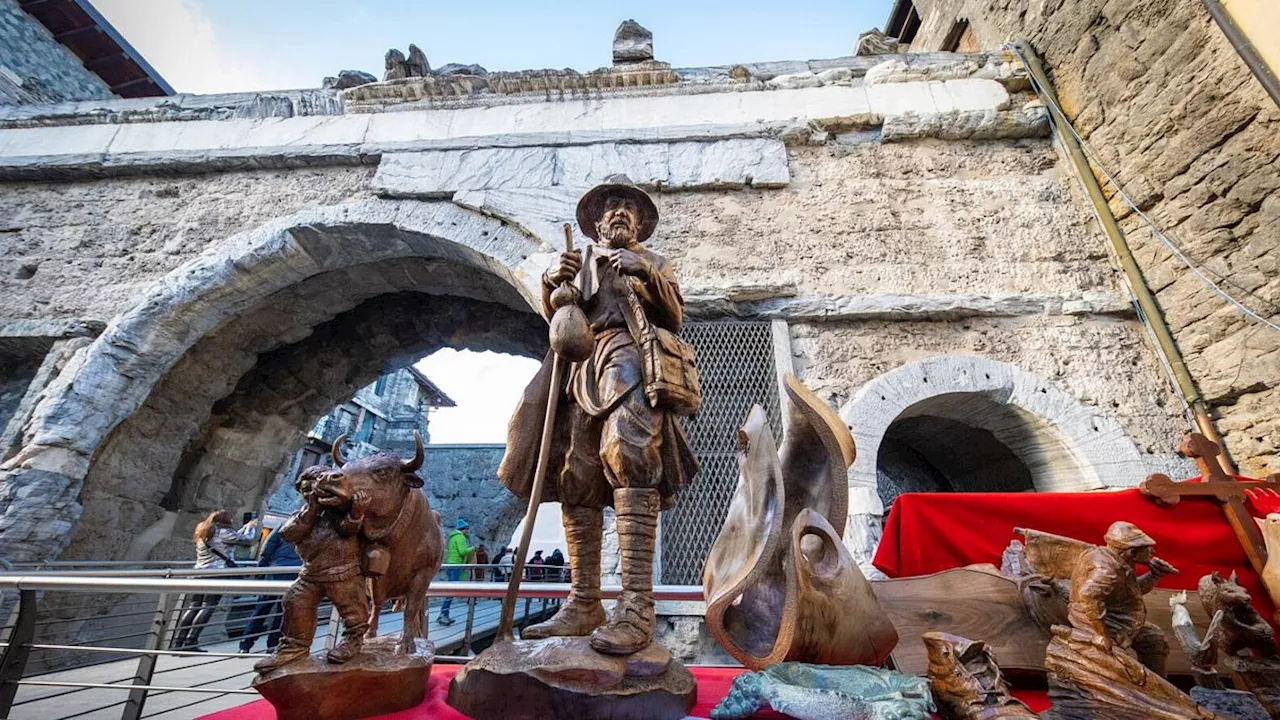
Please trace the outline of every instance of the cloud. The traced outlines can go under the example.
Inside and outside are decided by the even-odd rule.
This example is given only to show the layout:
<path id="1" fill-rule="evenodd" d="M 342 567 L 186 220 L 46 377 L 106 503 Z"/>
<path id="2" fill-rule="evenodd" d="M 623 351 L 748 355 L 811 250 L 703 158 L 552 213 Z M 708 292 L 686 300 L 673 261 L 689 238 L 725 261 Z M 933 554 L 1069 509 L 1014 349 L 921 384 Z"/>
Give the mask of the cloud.
<path id="1" fill-rule="evenodd" d="M 179 93 L 217 93 L 281 88 L 279 80 L 263 69 L 272 64 L 254 62 L 250 56 L 219 35 L 211 21 L 192 0 L 93 0 L 95 6 L 128 41 Z"/>

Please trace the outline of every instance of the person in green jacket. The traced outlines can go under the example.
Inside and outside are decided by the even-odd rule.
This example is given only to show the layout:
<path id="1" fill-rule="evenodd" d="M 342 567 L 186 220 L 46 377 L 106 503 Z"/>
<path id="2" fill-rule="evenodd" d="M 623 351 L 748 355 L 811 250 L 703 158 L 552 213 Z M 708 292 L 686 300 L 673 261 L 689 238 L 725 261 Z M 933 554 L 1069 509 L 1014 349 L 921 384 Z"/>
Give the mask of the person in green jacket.
<path id="1" fill-rule="evenodd" d="M 454 528 L 447 539 L 445 565 L 466 564 L 475 553 L 477 546 L 468 545 L 469 525 L 465 519 L 459 517 Z M 441 607 L 440 613 L 436 621 L 438 625 L 447 626 L 454 623 L 449 614 L 453 597 L 446 597 Z M 456 568 L 450 568 L 446 570 L 447 579 L 452 582 L 470 579 L 470 575 L 468 571 Z"/>

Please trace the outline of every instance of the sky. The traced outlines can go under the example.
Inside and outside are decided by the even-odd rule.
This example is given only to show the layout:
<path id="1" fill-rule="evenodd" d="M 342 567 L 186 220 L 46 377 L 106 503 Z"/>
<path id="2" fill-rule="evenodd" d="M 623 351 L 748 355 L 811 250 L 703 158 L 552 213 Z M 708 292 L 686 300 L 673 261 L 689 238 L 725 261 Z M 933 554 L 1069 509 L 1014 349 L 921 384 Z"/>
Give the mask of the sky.
<path id="1" fill-rule="evenodd" d="M 490 352 L 460 351 L 445 347 L 414 365 L 457 403 L 457 407 L 433 410 L 429 422 L 430 444 L 505 443 L 507 423 L 525 387 L 539 369 L 540 363 L 532 359 Z"/>
<path id="2" fill-rule="evenodd" d="M 655 58 L 678 67 L 833 57 L 851 54 L 858 33 L 884 24 L 891 0 L 793 0 L 789 2 L 669 0 L 649 0 L 645 2 L 501 0 L 466 2 L 362 0 L 92 0 L 93 4 L 178 92 L 206 93 L 319 87 L 323 77 L 347 68 L 382 75 L 384 53 L 392 46 L 406 52 L 411 41 L 421 48 L 434 68 L 451 62 L 480 64 L 491 71 L 570 67 L 583 72 L 610 64 L 613 32 L 621 21 L 632 17 L 655 34 Z"/>

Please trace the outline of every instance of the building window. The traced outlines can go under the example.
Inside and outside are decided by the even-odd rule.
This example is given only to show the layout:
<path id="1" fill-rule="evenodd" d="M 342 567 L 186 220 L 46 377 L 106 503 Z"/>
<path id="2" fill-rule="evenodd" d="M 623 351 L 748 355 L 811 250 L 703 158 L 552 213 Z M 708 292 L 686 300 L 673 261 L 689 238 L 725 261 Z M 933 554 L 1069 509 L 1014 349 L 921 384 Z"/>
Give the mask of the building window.
<path id="1" fill-rule="evenodd" d="M 980 51 L 980 46 L 976 36 L 967 20 L 957 20 L 948 33 L 941 48 L 942 51 L 967 53 Z"/>
<path id="2" fill-rule="evenodd" d="M 376 396 L 382 396 L 385 390 L 387 380 L 387 376 L 384 375 L 379 377 L 375 382 L 373 391 Z"/>

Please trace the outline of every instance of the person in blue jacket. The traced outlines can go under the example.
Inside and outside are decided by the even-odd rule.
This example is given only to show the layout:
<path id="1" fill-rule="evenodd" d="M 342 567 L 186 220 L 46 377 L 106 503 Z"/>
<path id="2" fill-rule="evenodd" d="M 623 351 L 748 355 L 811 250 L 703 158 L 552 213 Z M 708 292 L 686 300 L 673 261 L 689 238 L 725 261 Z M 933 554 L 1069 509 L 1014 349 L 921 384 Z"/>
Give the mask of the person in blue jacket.
<path id="1" fill-rule="evenodd" d="M 279 596 L 261 595 L 255 607 L 254 612 L 247 624 L 239 645 L 241 653 L 250 653 L 258 638 L 267 633 L 267 651 L 274 653 L 279 643 L 282 612 Z M 302 566 L 302 561 L 293 545 L 284 539 L 276 528 L 271 534 L 265 543 L 258 561 L 258 567 Z M 268 579 L 296 579 L 297 574 L 268 575 Z"/>

